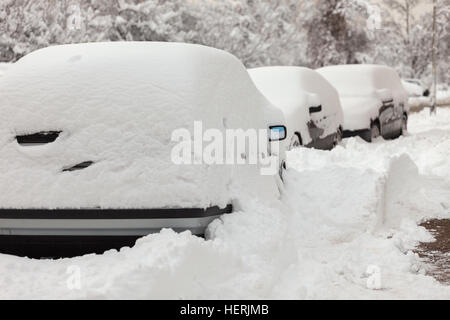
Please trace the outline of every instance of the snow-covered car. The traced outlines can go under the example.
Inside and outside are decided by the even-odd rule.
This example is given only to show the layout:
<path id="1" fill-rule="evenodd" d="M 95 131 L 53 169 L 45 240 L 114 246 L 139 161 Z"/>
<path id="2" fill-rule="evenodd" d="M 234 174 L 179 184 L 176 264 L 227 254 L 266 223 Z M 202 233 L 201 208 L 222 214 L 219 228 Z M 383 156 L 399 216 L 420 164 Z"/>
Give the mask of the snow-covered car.
<path id="1" fill-rule="evenodd" d="M 404 88 L 408 94 L 409 97 L 412 98 L 422 97 L 424 94 L 424 90 L 421 85 L 415 82 L 411 82 L 404 80 L 402 80 L 402 84 Z"/>
<path id="2" fill-rule="evenodd" d="M 429 89 L 426 89 L 425 87 L 419 79 L 402 79 L 402 84 L 405 89 L 408 93 L 409 97 L 427 97 L 431 94 L 430 93 Z"/>
<path id="3" fill-rule="evenodd" d="M 424 88 L 419 80 L 413 79 L 402 79 L 402 84 L 404 88 L 408 94 L 409 100 L 408 98 L 408 103 L 410 110 L 417 111 L 421 110 L 425 107 L 431 107 L 432 103 L 429 90 Z"/>
<path id="4" fill-rule="evenodd" d="M 22 58 L 9 69 L 8 76 L 0 79 L 0 239 L 0 252 L 21 253 L 20 244 L 43 246 L 25 254 L 32 255 L 55 246 L 67 255 L 63 245 L 97 245 L 96 252 L 110 247 L 112 242 L 133 244 L 137 238 L 169 227 L 177 231 L 189 230 L 194 234 L 203 234 L 208 224 L 215 219 L 232 211 L 233 197 L 229 185 L 243 172 L 258 183 L 260 189 L 278 193 L 279 175 L 265 176 L 259 174 L 259 165 L 212 165 L 201 161 L 203 154 L 195 145 L 204 136 L 195 129 L 200 121 L 203 132 L 211 129 L 224 134 L 227 129 L 271 129 L 270 140 L 283 140 L 286 134 L 283 115 L 256 89 L 242 63 L 234 56 L 221 50 L 193 44 L 149 42 L 113 42 L 55 46 L 36 51 Z M 173 149 L 179 142 L 173 140 L 173 133 L 181 129 L 193 132 L 192 147 L 187 155 L 193 157 L 193 164 L 178 164 L 173 161 Z M 270 150 L 272 143 L 264 150 L 257 150 L 263 157 L 277 156 L 282 169 L 285 149 L 276 154 Z"/>
<path id="5" fill-rule="evenodd" d="M 360 136 L 365 140 L 369 142 L 380 135 L 386 139 L 398 137 L 407 130 L 407 125 L 409 108 L 408 103 L 408 95 L 403 87 L 400 79 L 396 71 L 389 67 L 380 65 L 340 65 L 326 67 L 316 70 L 322 75 L 337 89 L 340 97 L 344 115 L 344 137 Z"/>
<path id="6" fill-rule="evenodd" d="M 257 88 L 277 107 L 282 110 L 286 118 L 288 134 L 288 149 L 300 146 L 329 150 L 333 148 L 342 138 L 343 115 L 338 93 L 334 88 L 325 78 L 315 71 L 304 67 L 278 66 L 274 67 L 265 67 L 249 69 L 249 73 Z"/>

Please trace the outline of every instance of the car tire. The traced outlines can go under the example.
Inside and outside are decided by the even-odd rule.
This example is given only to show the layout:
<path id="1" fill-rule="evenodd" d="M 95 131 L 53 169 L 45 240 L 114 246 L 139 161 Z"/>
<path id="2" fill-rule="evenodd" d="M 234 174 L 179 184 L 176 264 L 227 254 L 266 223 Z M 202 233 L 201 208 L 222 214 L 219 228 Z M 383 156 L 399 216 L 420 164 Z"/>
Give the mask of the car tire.
<path id="1" fill-rule="evenodd" d="M 407 125 L 408 119 L 407 115 L 403 115 L 402 119 L 401 134 L 402 135 L 403 135 L 407 134 L 408 128 L 408 123 Z"/>
<path id="2" fill-rule="evenodd" d="M 381 132 L 380 127 L 377 121 L 373 121 L 370 128 L 365 131 L 361 137 L 367 142 L 371 143 L 372 142 L 381 135 Z"/>
<path id="3" fill-rule="evenodd" d="M 293 150 L 293 149 L 301 147 L 302 145 L 301 137 L 297 134 L 298 133 L 294 134 L 292 138 L 289 146 L 289 150 Z"/>

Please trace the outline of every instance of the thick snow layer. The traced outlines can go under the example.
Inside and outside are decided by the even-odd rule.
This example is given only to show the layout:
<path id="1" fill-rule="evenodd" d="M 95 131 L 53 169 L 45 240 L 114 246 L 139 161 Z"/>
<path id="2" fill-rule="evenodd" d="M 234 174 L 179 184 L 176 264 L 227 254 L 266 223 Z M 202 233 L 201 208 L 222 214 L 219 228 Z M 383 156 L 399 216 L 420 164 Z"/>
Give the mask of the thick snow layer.
<path id="1" fill-rule="evenodd" d="M 256 196 L 243 187 L 239 195 L 240 211 L 216 221 L 209 227 L 210 241 L 205 241 L 187 233 L 177 234 L 169 230 L 141 239 L 134 248 L 56 261 L 37 261 L 0 254 L 0 298 L 57 298 L 137 298 L 212 299 L 216 298 L 357 299 L 450 299 L 450 288 L 442 285 L 426 274 L 427 267 L 412 250 L 419 241 L 431 241 L 432 237 L 424 228 L 418 227 L 417 222 L 427 217 L 450 217 L 450 109 L 438 109 L 437 117 L 429 117 L 429 110 L 410 116 L 409 135 L 393 141 L 378 140 L 369 145 L 359 138 L 346 139 L 342 145 L 329 152 L 307 149 L 298 149 L 289 153 L 284 197 L 281 201 L 273 197 Z"/>
<path id="2" fill-rule="evenodd" d="M 352 96 L 371 95 L 377 90 L 381 90 L 390 89 L 392 97 L 396 100 L 405 100 L 407 97 L 407 93 L 403 87 L 400 79 L 398 75 L 393 69 L 386 66 L 378 65 L 343 65 L 326 67 L 316 70 L 335 86 L 335 87 L 341 96 Z"/>
<path id="3" fill-rule="evenodd" d="M 266 129 L 272 120 L 265 118 L 270 108 L 274 109 L 255 87 L 242 63 L 235 57 L 223 51 L 202 46 L 176 43 L 138 42 L 119 42 L 56 46 L 33 52 L 11 66 L 0 87 L 0 207 L 26 208 L 91 207 L 152 207 L 204 207 L 229 203 L 233 196 L 229 187 L 236 177 L 246 174 L 262 187 L 258 190 L 277 193 L 273 177 L 261 177 L 257 166 L 240 166 L 235 170 L 231 166 L 177 165 L 172 162 L 171 152 L 176 142 L 170 140 L 174 129 L 187 128 L 193 134 L 194 121 L 202 121 L 203 130 L 210 128 L 218 129 L 249 128 Z M 56 142 L 42 146 L 20 146 L 14 136 L 35 133 L 43 131 L 62 131 Z M 93 165 L 85 170 L 74 172 L 62 172 L 63 169 L 87 161 L 94 161 Z M 272 179 L 272 183 L 261 183 L 262 179 Z"/>

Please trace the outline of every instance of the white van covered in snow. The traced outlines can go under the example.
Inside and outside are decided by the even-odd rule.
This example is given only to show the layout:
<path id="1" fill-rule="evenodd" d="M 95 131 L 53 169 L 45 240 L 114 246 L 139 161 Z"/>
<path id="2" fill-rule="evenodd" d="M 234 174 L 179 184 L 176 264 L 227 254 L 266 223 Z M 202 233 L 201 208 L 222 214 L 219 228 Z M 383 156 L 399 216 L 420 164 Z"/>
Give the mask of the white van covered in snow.
<path id="1" fill-rule="evenodd" d="M 176 142 L 171 139 L 173 131 L 184 127 L 193 132 L 194 122 L 201 122 L 204 131 L 210 128 L 222 132 L 226 129 L 263 129 L 284 127 L 282 114 L 267 101 L 254 86 L 241 62 L 233 56 L 223 51 L 203 46 L 177 43 L 137 42 L 115 42 L 55 46 L 33 52 L 12 65 L 7 76 L 0 81 L 0 240 L 9 241 L 14 235 L 33 243 L 49 236 L 62 242 L 72 237 L 77 241 L 85 239 L 95 243 L 100 236 L 136 238 L 168 227 L 178 231 L 189 230 L 196 234 L 203 234 L 207 225 L 222 214 L 231 212 L 233 197 L 229 187 L 237 176 L 244 172 L 270 192 L 278 192 L 276 182 L 277 176 L 264 177 L 260 175 L 258 165 L 233 166 L 204 164 L 180 165 L 173 162 L 171 153 Z M 258 151 L 270 157 L 270 151 L 266 149 Z M 198 150 L 193 150 L 193 158 L 199 157 Z M 282 134 L 274 139 L 284 139 Z"/>
<path id="2" fill-rule="evenodd" d="M 328 81 L 317 72 L 307 68 L 297 67 L 275 66 L 250 69 L 249 74 L 259 90 L 277 107 L 283 111 L 287 122 L 289 149 L 302 145 L 319 149 L 331 149 L 342 139 L 342 130 L 343 116 L 338 93 Z"/>
<path id="3" fill-rule="evenodd" d="M 389 67 L 378 65 L 340 65 L 326 67 L 316 70 L 322 75 L 336 88 L 340 95 L 344 116 L 344 136 L 348 137 L 358 135 L 370 142 L 375 138 L 381 135 L 385 138 L 396 138 L 406 131 L 409 110 L 408 103 L 408 95 L 403 87 L 400 79 L 396 71 Z"/>

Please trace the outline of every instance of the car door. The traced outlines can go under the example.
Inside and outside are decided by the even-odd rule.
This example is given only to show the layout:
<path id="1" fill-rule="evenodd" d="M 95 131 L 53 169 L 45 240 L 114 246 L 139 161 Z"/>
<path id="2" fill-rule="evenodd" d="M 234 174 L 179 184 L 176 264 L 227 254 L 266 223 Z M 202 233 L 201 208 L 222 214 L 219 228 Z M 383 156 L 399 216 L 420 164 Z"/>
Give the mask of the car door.
<path id="1" fill-rule="evenodd" d="M 326 117 L 323 111 L 323 105 L 319 104 L 309 106 L 310 121 L 307 124 L 310 137 L 311 137 L 313 146 L 322 138 L 325 132 L 326 126 Z"/>
<path id="2" fill-rule="evenodd" d="M 395 136 L 401 128 L 401 124 L 404 106 L 400 103 L 396 102 L 393 98 L 389 99 L 385 99 L 382 101 L 382 105 L 380 109 L 380 114 L 379 118 L 381 127 L 381 133 L 384 138 L 391 138 Z"/>
<path id="3" fill-rule="evenodd" d="M 318 74 L 314 74 L 313 80 L 310 84 L 310 90 L 319 96 L 321 110 L 317 110 L 312 109 L 311 115 L 316 127 L 320 129 L 318 140 L 331 140 L 326 143 L 330 144 L 332 143 L 331 139 L 326 139 L 335 135 L 342 121 L 342 114 L 338 112 L 342 109 L 339 104 L 339 97 L 337 91 L 322 77 Z M 323 146 L 327 148 L 331 146 Z"/>

